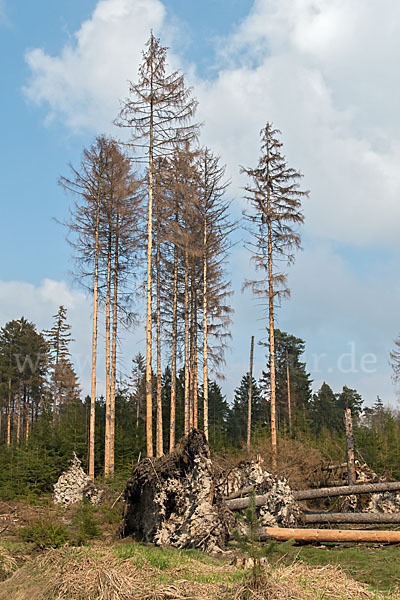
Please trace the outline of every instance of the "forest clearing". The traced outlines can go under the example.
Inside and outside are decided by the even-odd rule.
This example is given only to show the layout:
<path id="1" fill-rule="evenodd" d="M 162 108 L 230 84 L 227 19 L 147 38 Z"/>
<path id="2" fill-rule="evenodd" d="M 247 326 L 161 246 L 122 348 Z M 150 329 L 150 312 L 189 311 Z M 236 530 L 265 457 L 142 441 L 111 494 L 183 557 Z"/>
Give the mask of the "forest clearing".
<path id="1" fill-rule="evenodd" d="M 213 89 L 250 71 L 255 78 L 275 53 L 283 61 L 299 46 L 304 59 L 311 30 L 288 45 L 273 42 L 291 10 L 281 13 L 275 1 L 251 2 L 251 11 L 218 53 L 219 70 L 206 78 L 161 42 L 160 28 L 170 44 L 181 26 L 179 19 L 166 28 L 149 26 L 157 13 L 161 24 L 166 0 L 92 0 L 94 11 L 56 58 L 39 49 L 25 52 L 33 77 L 23 93 L 51 106 L 48 125 L 62 113 L 82 145 L 64 144 L 63 162 L 45 174 L 57 182 L 64 208 L 45 208 L 70 250 L 64 264 L 50 244 L 44 250 L 60 274 L 69 271 L 71 286 L 46 279 L 38 302 L 29 300 L 33 287 L 10 284 L 15 294 L 7 309 L 0 311 L 0 600 L 400 600 L 400 411 L 395 407 L 400 381 L 400 340 L 397 316 L 386 308 L 397 292 L 397 281 L 383 287 L 373 269 L 395 272 L 398 263 L 383 244 L 375 254 L 367 247 L 374 223 L 380 219 L 363 198 L 361 206 L 347 179 L 353 155 L 359 154 L 360 171 L 368 164 L 368 192 L 385 172 L 394 222 L 400 189 L 388 153 L 399 146 L 385 139 L 377 124 L 368 143 L 351 144 L 351 151 L 338 151 L 347 125 L 359 116 L 353 106 L 340 107 L 340 125 L 332 125 L 336 95 L 323 88 L 329 78 L 317 77 L 316 58 L 298 78 L 319 97 L 315 107 L 306 111 L 297 87 L 299 109 L 313 117 L 307 133 L 296 113 L 296 93 L 279 92 L 275 106 L 263 85 L 281 79 L 279 68 L 231 95 L 224 89 L 224 110 L 231 123 L 228 136 Z M 117 67 L 112 54 L 118 41 L 115 24 L 134 26 L 146 22 L 128 37 L 143 41 L 126 79 L 129 51 Z M 340 227 L 347 219 L 352 242 L 373 213 L 356 251 Z M 326 9 L 313 6 L 288 29 L 294 30 Z M 103 32 L 110 54 L 97 61 L 105 48 L 93 44 L 93 31 Z M 266 40 L 256 31 L 263 22 L 268 29 L 266 53 L 255 56 Z M 90 45 L 90 69 L 75 84 Z M 82 86 L 68 114 L 70 85 Z M 317 109 L 329 99 L 329 119 L 320 119 Z M 31 252 L 23 256 L 28 269 L 39 267 Z M 282 132 L 277 121 L 289 108 L 290 115 Z M 96 126 L 85 126 L 82 112 L 88 111 Z M 327 206 L 343 203 L 341 219 Z M 99 78 L 89 94 L 84 79 Z M 315 137 L 323 129 L 328 151 Z M 351 276 L 346 271 L 346 260 L 357 266 Z M 52 104 L 64 88 L 60 110 Z M 311 175 L 293 166 L 297 160 L 310 170 Z M 260 45 L 244 42 L 251 31 Z M 304 245 L 308 259 L 297 263 Z M 0 28 L 6 24 L 0 0 Z M 250 89 L 254 104 L 242 100 Z M 245 138 L 251 152 L 240 152 Z M 108 101 L 97 102 L 100 88 Z M 72 68 L 63 83 L 63 67 Z M 385 164 L 376 157 L 385 148 Z M 228 54 L 239 52 L 236 65 Z M 337 167 L 347 154 L 346 169 Z"/>

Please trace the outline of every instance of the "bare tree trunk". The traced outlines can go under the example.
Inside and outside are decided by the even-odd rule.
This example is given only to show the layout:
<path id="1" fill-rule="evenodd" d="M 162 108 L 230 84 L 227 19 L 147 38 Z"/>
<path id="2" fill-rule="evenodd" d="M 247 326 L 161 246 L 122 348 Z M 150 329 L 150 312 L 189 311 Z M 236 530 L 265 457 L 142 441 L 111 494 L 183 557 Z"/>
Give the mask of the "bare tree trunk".
<path id="1" fill-rule="evenodd" d="M 274 300 L 273 277 L 272 252 L 271 227 L 271 223 L 268 219 L 268 277 L 269 289 L 268 293 L 269 299 L 269 338 L 270 370 L 270 382 L 271 392 L 270 396 L 271 410 L 271 434 L 272 456 L 272 469 L 276 472 L 277 466 L 277 442 L 276 419 L 276 393 L 275 370 L 275 354 L 274 331 Z"/>
<path id="2" fill-rule="evenodd" d="M 345 421 L 346 443 L 347 466 L 348 472 L 348 482 L 349 486 L 354 485 L 356 481 L 355 461 L 354 450 L 354 446 L 353 427 L 351 409 L 347 406 L 345 413 Z"/>
<path id="3" fill-rule="evenodd" d="M 189 430 L 192 430 L 194 426 L 194 289 L 193 272 L 193 268 L 191 269 L 190 298 L 190 333 L 189 337 L 190 341 L 189 360 Z"/>
<path id="4" fill-rule="evenodd" d="M 177 307 L 178 285 L 178 261 L 177 248 L 175 245 L 174 250 L 174 269 L 173 292 L 173 304 L 172 327 L 172 348 L 171 371 L 171 395 L 170 418 L 170 438 L 169 447 L 171 453 L 175 446 L 176 409 L 176 358 L 177 336 Z"/>
<path id="5" fill-rule="evenodd" d="M 147 457 L 153 457 L 152 407 L 152 240 L 153 233 L 152 231 L 153 209 L 153 105 L 151 102 L 150 127 L 149 154 L 149 171 L 148 175 L 149 179 L 148 196 L 148 214 L 147 267 L 147 284 L 146 307 L 146 425 Z M 151 83 L 151 97 L 153 97 L 152 81 Z"/>
<path id="6" fill-rule="evenodd" d="M 94 463 L 95 441 L 95 412 L 96 390 L 96 375 L 97 353 L 98 318 L 98 288 L 99 270 L 98 266 L 99 260 L 99 234 L 100 212 L 100 188 L 97 195 L 96 210 L 95 241 L 94 254 L 94 279 L 93 302 L 92 340 L 92 357 L 91 380 L 90 424 L 89 425 L 89 458 L 88 473 L 90 478 L 94 480 Z"/>
<path id="7" fill-rule="evenodd" d="M 288 350 L 286 347 L 286 356 L 287 378 L 287 395 L 288 409 L 289 431 L 291 435 L 292 433 L 292 414 L 291 399 L 290 378 L 290 370 L 288 356 Z"/>
<path id="8" fill-rule="evenodd" d="M 247 431 L 247 451 L 250 452 L 251 446 L 251 432 L 252 418 L 251 420 L 252 412 L 252 384 L 253 364 L 254 342 L 254 336 L 251 337 L 250 359 L 249 378 L 248 401 L 248 408 Z"/>
<path id="9" fill-rule="evenodd" d="M 24 385 L 24 394 L 25 414 L 25 442 L 27 442 L 29 437 L 29 424 L 30 426 L 29 419 L 29 391 L 28 394 Z"/>
<path id="10" fill-rule="evenodd" d="M 194 306 L 194 341 L 193 358 L 194 362 L 193 375 L 193 425 L 196 430 L 198 427 L 198 365 L 197 342 L 198 344 L 197 327 L 197 295 L 195 291 Z"/>
<path id="11" fill-rule="evenodd" d="M 109 448 L 109 475 L 113 475 L 115 466 L 115 458 L 114 454 L 115 450 L 115 404 L 116 382 L 116 367 L 117 345 L 118 313 L 118 287 L 119 265 L 119 248 L 118 225 L 118 216 L 117 219 L 117 229 L 115 239 L 114 273 L 113 308 L 112 337 L 112 349 L 111 372 L 110 414 L 110 425 Z"/>
<path id="12" fill-rule="evenodd" d="M 303 542 L 355 542 L 390 543 L 400 543 L 400 531 L 388 531 L 344 530 L 316 529 L 297 529 L 273 527 L 268 527 L 264 529 L 261 527 L 257 535 L 258 539 L 263 540 L 273 538 L 283 541 L 292 540 Z"/>
<path id="13" fill-rule="evenodd" d="M 105 427 L 105 447 L 104 470 L 104 476 L 107 477 L 110 475 L 110 445 L 111 423 L 111 408 L 110 404 L 111 398 L 111 362 L 110 358 L 111 316 L 111 267 L 112 263 L 111 256 L 112 249 L 111 230 L 111 225 L 108 236 L 107 259 L 106 295 L 106 325 L 105 329 L 106 345 L 106 404 Z"/>
<path id="14" fill-rule="evenodd" d="M 204 398 L 203 411 L 204 414 L 203 419 L 203 427 L 205 436 L 208 441 L 209 437 L 208 412 L 208 330 L 207 284 L 207 218 L 205 213 L 204 217 L 203 236 L 203 317 L 203 394 Z"/>
<path id="15" fill-rule="evenodd" d="M 8 395 L 7 416 L 7 441 L 6 443 L 8 447 L 10 446 L 11 442 L 11 380 L 9 377 L 8 384 Z"/>
<path id="16" fill-rule="evenodd" d="M 157 370 L 157 393 L 156 402 L 157 410 L 156 433 L 156 456 L 160 458 L 163 454 L 163 431 L 162 408 L 162 381 L 161 358 L 161 306 L 160 261 L 160 225 L 159 202 L 159 198 L 156 198 L 156 205 L 157 212 L 156 221 L 157 233 L 156 245 L 156 292 L 157 296 L 156 303 L 156 316 Z"/>
<path id="17" fill-rule="evenodd" d="M 184 284 L 185 288 L 184 293 L 184 303 L 185 323 L 184 346 L 184 431 L 185 435 L 189 432 L 190 426 L 189 388 L 189 291 L 188 293 L 189 278 L 188 269 L 189 271 L 188 250 L 186 246 L 185 253 L 185 278 Z"/>
<path id="18" fill-rule="evenodd" d="M 17 419 L 16 436 L 16 440 L 18 444 L 20 440 L 21 418 L 21 390 L 20 388 L 18 393 L 17 408 Z"/>
<path id="19" fill-rule="evenodd" d="M 362 523 L 366 524 L 385 523 L 400 523 L 400 513 L 369 513 L 371 512 L 363 513 L 334 513 L 325 512 L 321 513 L 305 514 L 300 518 L 305 524 L 322 523 Z"/>

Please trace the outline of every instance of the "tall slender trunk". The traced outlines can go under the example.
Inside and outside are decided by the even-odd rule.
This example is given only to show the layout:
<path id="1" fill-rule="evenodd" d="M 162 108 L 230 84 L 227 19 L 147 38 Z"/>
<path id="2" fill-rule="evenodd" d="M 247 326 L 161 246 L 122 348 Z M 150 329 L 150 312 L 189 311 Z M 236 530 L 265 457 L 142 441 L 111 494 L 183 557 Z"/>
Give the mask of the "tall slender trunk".
<path id="1" fill-rule="evenodd" d="M 119 266 L 119 238 L 118 234 L 119 220 L 117 215 L 115 242 L 114 269 L 113 295 L 112 338 L 111 378 L 110 412 L 109 465 L 109 474 L 114 475 L 115 459 L 114 455 L 115 451 L 115 402 L 116 380 L 116 367 L 117 345 L 118 308 L 118 288 Z"/>
<path id="2" fill-rule="evenodd" d="M 8 383 L 8 394 L 7 415 L 7 446 L 10 446 L 11 442 L 11 390 L 11 378 L 9 378 Z"/>
<path id="3" fill-rule="evenodd" d="M 193 426 L 196 430 L 198 427 L 198 365 L 197 342 L 198 344 L 197 327 L 197 296 L 195 291 L 194 298 L 194 326 L 193 339 L 194 343 L 193 354 L 194 365 L 193 372 Z"/>
<path id="4" fill-rule="evenodd" d="M 191 270 L 190 285 L 190 315 L 189 338 L 189 430 L 192 430 L 194 426 L 194 291 L 193 270 L 193 266 Z"/>
<path id="5" fill-rule="evenodd" d="M 147 456 L 152 458 L 153 454 L 152 408 L 152 237 L 153 201 L 153 101 L 151 100 L 150 111 L 149 161 L 148 211 L 147 270 L 146 318 L 146 428 Z M 151 81 L 151 98 L 153 97 L 153 81 Z"/>
<path id="6" fill-rule="evenodd" d="M 111 361 L 110 350 L 111 328 L 111 275 L 112 259 L 111 255 L 112 249 L 112 240 L 111 223 L 109 226 L 107 252 L 107 265 L 106 288 L 106 325 L 105 329 L 106 345 L 106 404 L 105 427 L 105 447 L 104 470 L 105 477 L 110 476 L 110 445 L 111 423 Z"/>
<path id="7" fill-rule="evenodd" d="M 160 222 L 159 197 L 156 197 L 156 274 L 156 329 L 157 363 L 157 391 L 156 404 L 157 410 L 156 433 L 156 456 L 160 458 L 163 454 L 163 433 L 162 410 L 162 383 L 161 360 L 161 299 L 160 295 L 161 291 L 160 270 Z"/>
<path id="8" fill-rule="evenodd" d="M 21 387 L 20 387 L 18 392 L 17 409 L 17 417 L 16 436 L 16 440 L 18 444 L 20 440 L 21 419 Z"/>
<path id="9" fill-rule="evenodd" d="M 250 358 L 249 377 L 248 400 L 248 408 L 247 431 L 247 451 L 250 452 L 251 446 L 251 437 L 252 415 L 252 387 L 253 365 L 254 341 L 254 336 L 251 337 Z"/>
<path id="10" fill-rule="evenodd" d="M 189 292 L 188 288 L 189 284 L 189 264 L 187 243 L 186 241 L 185 256 L 185 266 L 184 289 L 184 306 L 185 322 L 184 345 L 184 431 L 185 435 L 189 432 L 190 426 L 190 417 L 189 394 Z"/>
<path id="11" fill-rule="evenodd" d="M 291 435 L 292 433 L 292 412 L 291 399 L 290 378 L 290 371 L 288 355 L 288 350 L 286 347 L 286 356 L 287 378 L 287 395 L 288 409 L 289 431 Z"/>
<path id="12" fill-rule="evenodd" d="M 273 277 L 272 252 L 271 227 L 271 223 L 268 218 L 268 278 L 269 314 L 269 344 L 270 366 L 270 377 L 271 395 L 270 399 L 271 405 L 271 434 L 272 456 L 272 467 L 275 471 L 277 467 L 277 441 L 276 418 L 276 391 L 275 368 L 275 351 L 274 328 L 274 300 Z"/>
<path id="13" fill-rule="evenodd" d="M 203 412 L 203 427 L 205 436 L 208 441 L 209 437 L 208 414 L 208 336 L 208 330 L 207 284 L 207 218 L 205 213 L 204 217 L 203 236 L 203 393 L 204 397 Z"/>
<path id="14" fill-rule="evenodd" d="M 29 436 L 29 424 L 30 426 L 29 419 L 29 391 L 27 392 L 25 385 L 24 387 L 24 399 L 25 411 L 24 409 L 25 415 L 25 440 L 27 443 Z"/>
<path id="15" fill-rule="evenodd" d="M 95 412 L 96 390 L 96 375 L 97 353 L 98 321 L 98 295 L 99 263 L 99 234 L 100 212 L 100 202 L 101 194 L 99 181 L 96 203 L 95 241 L 94 250 L 94 279 L 93 302 L 92 338 L 92 356 L 91 379 L 90 423 L 89 426 L 89 464 L 88 473 L 90 478 L 94 480 L 94 464 L 95 442 Z"/>
<path id="16" fill-rule="evenodd" d="M 174 264 L 173 287 L 173 304 L 172 327 L 172 347 L 171 370 L 171 385 L 170 420 L 170 440 L 169 447 L 171 453 L 175 446 L 176 409 L 176 362 L 177 340 L 177 308 L 178 286 L 178 251 L 175 244 L 174 251 Z"/>

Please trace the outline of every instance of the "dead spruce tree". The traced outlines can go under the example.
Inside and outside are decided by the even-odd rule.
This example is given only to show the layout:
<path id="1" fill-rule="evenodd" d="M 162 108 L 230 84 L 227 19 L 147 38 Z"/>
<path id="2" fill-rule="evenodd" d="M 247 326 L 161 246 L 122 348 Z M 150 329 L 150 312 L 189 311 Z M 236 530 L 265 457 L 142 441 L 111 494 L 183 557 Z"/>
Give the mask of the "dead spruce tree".
<path id="1" fill-rule="evenodd" d="M 225 179 L 225 167 L 219 164 L 219 157 L 213 155 L 207 147 L 200 152 L 197 164 L 199 189 L 197 202 L 200 236 L 200 258 L 202 275 L 200 284 L 202 288 L 201 299 L 203 345 L 202 349 L 203 363 L 203 429 L 208 440 L 208 377 L 210 353 L 212 361 L 217 368 L 223 362 L 226 339 L 230 337 L 229 330 L 232 310 L 227 301 L 232 294 L 229 282 L 226 277 L 225 268 L 228 252 L 231 247 L 230 236 L 235 227 L 229 217 L 229 203 L 223 198 L 229 183 Z M 209 340 L 210 335 L 215 338 L 216 343 L 210 347 Z"/>
<path id="2" fill-rule="evenodd" d="M 89 477 L 94 478 L 95 426 L 96 376 L 98 327 L 99 258 L 100 252 L 100 222 L 101 208 L 105 201 L 104 171 L 106 163 L 106 154 L 108 142 L 106 136 L 98 136 L 90 148 L 83 150 L 80 169 L 75 169 L 71 164 L 72 178 L 61 177 L 59 181 L 63 188 L 78 197 L 71 211 L 71 219 L 66 225 L 71 235 L 69 242 L 74 249 L 74 256 L 77 268 L 76 278 L 88 289 L 93 293 L 92 342 L 91 383 L 90 419 L 89 430 L 89 462 L 88 467 Z"/>
<path id="3" fill-rule="evenodd" d="M 276 305 L 283 298 L 288 296 L 290 292 L 286 285 L 286 275 L 278 267 L 283 261 L 289 264 L 294 261 L 294 251 L 300 247 L 300 236 L 295 227 L 303 223 L 304 218 L 301 209 L 301 199 L 309 193 L 298 188 L 302 174 L 288 166 L 285 158 L 281 153 L 282 144 L 279 140 L 280 131 L 273 128 L 269 122 L 261 132 L 261 156 L 256 168 L 242 168 L 242 172 L 246 173 L 253 182 L 245 187 L 247 194 L 246 199 L 250 200 L 252 211 L 246 215 L 254 241 L 250 244 L 256 269 L 264 275 L 259 280 L 247 281 L 245 285 L 250 286 L 254 294 L 267 298 L 268 307 L 269 353 L 271 420 L 271 434 L 273 469 L 277 467 L 276 393 L 275 378 L 274 311 Z"/>
<path id="4" fill-rule="evenodd" d="M 146 334 L 146 425 L 147 455 L 153 457 L 152 409 L 152 292 L 153 220 L 154 162 L 157 157 L 168 155 L 175 146 L 191 140 L 197 133 L 197 127 L 189 123 L 195 112 L 197 104 L 191 97 L 191 90 L 185 87 L 184 77 L 177 72 L 166 74 L 166 48 L 160 45 L 160 41 L 151 34 L 144 53 L 137 83 L 130 83 L 129 97 L 123 103 L 116 123 L 120 126 L 129 128 L 132 133 L 132 144 L 147 161 L 148 173 L 147 249 Z"/>
<path id="5" fill-rule="evenodd" d="M 109 160 L 104 173 L 105 199 L 102 222 L 106 243 L 104 244 L 103 257 L 106 284 L 104 301 L 106 309 L 106 408 L 104 473 L 106 477 L 114 474 L 115 421 L 115 404 L 118 320 L 122 311 L 126 321 L 130 322 L 129 301 L 132 293 L 123 292 L 125 287 L 132 287 L 138 252 L 141 248 L 141 183 L 132 172 L 129 158 L 123 154 L 115 141 L 110 139 L 109 148 Z"/>
<path id="6" fill-rule="evenodd" d="M 106 356 L 107 433 L 105 445 L 107 452 L 106 472 L 110 475 L 110 452 L 113 427 L 112 388 L 112 372 L 115 379 L 117 320 L 117 302 L 114 302 L 114 333 L 115 345 L 112 359 L 111 354 L 111 334 L 112 282 L 114 282 L 114 299 L 118 300 L 118 287 L 122 271 L 121 266 L 124 260 L 129 262 L 131 253 L 138 250 L 138 237 L 136 233 L 136 221 L 138 217 L 138 211 L 136 191 L 139 184 L 132 175 L 128 173 L 129 161 L 119 150 L 115 141 L 100 135 L 89 149 L 84 149 L 80 169 L 75 169 L 71 166 L 72 178 L 60 177 L 60 184 L 68 191 L 72 192 L 77 198 L 71 211 L 70 221 L 66 224 L 69 230 L 69 241 L 73 248 L 76 265 L 76 277 L 82 285 L 93 293 L 92 366 L 92 376 L 89 443 L 89 477 L 94 477 L 94 460 L 96 376 L 98 324 L 98 308 L 100 300 L 104 301 L 106 308 Z M 121 241 L 125 239 L 122 252 Z"/>

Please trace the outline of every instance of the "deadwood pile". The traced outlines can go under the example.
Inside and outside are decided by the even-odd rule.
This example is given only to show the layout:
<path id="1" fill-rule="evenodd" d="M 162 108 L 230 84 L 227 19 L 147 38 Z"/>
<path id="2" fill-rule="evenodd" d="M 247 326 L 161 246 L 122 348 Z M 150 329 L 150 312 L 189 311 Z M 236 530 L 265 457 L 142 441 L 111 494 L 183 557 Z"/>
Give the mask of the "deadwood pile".
<path id="1" fill-rule="evenodd" d="M 135 466 L 124 493 L 124 517 L 122 536 L 133 536 L 136 540 L 184 548 L 197 548 L 210 552 L 221 552 L 235 529 L 244 530 L 243 520 L 229 509 L 225 497 L 249 486 L 258 494 L 262 493 L 266 498 L 264 505 L 256 508 L 260 525 L 294 527 L 299 519 L 300 511 L 285 479 L 278 479 L 264 469 L 261 460 L 243 462 L 226 472 L 218 472 L 211 461 L 209 446 L 202 432 L 195 430 L 183 439 L 172 454 L 158 459 L 145 458 Z"/>

